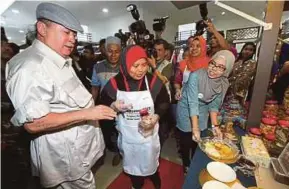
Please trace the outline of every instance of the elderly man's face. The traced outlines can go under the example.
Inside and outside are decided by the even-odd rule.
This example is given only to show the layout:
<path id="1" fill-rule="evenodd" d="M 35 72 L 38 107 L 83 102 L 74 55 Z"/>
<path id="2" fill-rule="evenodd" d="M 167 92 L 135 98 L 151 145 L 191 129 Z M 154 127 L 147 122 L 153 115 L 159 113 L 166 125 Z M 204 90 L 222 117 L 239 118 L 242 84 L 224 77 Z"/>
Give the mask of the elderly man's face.
<path id="1" fill-rule="evenodd" d="M 61 25 L 51 22 L 47 24 L 46 24 L 42 22 L 38 22 L 37 26 L 38 32 L 41 36 L 43 42 L 63 57 L 65 58 L 69 56 L 73 50 L 76 42 L 76 32 L 70 30 Z"/>
<path id="2" fill-rule="evenodd" d="M 121 48 L 120 45 L 114 44 L 110 44 L 107 46 L 107 50 L 106 52 L 108 61 L 112 64 L 117 64 L 119 61 L 121 52 Z"/>

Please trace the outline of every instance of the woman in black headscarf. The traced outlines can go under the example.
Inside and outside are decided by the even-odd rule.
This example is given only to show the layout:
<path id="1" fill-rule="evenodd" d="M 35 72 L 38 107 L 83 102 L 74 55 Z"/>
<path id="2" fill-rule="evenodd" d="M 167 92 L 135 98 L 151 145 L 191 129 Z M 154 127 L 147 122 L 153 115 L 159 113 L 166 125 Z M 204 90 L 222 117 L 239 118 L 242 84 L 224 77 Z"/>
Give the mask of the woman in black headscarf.
<path id="1" fill-rule="evenodd" d="M 122 52 L 121 59 L 120 73 L 111 79 L 104 88 L 101 95 L 100 103 L 105 104 L 112 107 L 119 113 L 116 122 L 116 126 L 119 133 L 118 140 L 118 147 L 123 158 L 123 166 L 124 172 L 130 176 L 133 187 L 139 189 L 143 186 L 145 177 L 149 177 L 152 181 L 155 187 L 159 189 L 161 185 L 159 174 L 157 170 L 159 164 L 160 146 L 158 131 L 159 126 L 158 123 L 159 118 L 165 113 L 169 106 L 169 97 L 165 86 L 159 78 L 155 75 L 153 76 L 148 73 L 148 59 L 145 50 L 138 45 L 128 47 Z"/>

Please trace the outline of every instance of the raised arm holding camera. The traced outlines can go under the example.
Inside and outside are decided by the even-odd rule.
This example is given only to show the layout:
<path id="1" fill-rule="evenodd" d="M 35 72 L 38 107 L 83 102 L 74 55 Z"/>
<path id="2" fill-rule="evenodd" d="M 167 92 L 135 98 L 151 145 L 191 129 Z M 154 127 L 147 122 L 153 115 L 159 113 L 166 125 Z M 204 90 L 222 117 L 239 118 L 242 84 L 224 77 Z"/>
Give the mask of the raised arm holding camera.
<path id="1" fill-rule="evenodd" d="M 211 21 L 204 21 L 207 26 L 207 31 L 209 31 L 212 35 L 211 39 L 210 40 L 211 44 L 211 48 L 209 52 L 208 51 L 208 56 L 211 57 L 217 52 L 221 50 L 230 50 L 230 46 L 222 34 L 217 31 L 217 30 Z"/>

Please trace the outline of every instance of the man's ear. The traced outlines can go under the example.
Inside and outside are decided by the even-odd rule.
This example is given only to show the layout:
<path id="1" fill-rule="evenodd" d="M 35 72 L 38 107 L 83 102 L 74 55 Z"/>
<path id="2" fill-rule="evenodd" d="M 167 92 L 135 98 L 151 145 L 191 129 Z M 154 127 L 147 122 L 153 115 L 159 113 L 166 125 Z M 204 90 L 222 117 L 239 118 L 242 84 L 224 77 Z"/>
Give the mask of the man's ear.
<path id="1" fill-rule="evenodd" d="M 168 56 L 169 52 L 169 50 L 165 50 L 165 56 Z"/>
<path id="2" fill-rule="evenodd" d="M 44 23 L 40 21 L 38 21 L 36 25 L 37 26 L 37 30 L 38 34 L 44 37 L 45 35 L 46 37 L 47 29 L 47 25 Z"/>

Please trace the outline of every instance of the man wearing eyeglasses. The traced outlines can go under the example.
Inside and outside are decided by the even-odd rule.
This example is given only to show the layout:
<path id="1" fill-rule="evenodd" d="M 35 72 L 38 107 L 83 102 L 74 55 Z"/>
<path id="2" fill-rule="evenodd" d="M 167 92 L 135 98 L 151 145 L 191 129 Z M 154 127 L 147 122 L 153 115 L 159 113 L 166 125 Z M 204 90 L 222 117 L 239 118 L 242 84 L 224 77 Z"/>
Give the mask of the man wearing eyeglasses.
<path id="1" fill-rule="evenodd" d="M 36 12 L 37 22 L 37 38 L 30 47 L 11 59 L 6 68 L 6 75 L 7 81 L 6 86 L 7 92 L 13 103 L 16 112 L 10 121 L 16 126 L 22 126 L 35 137 L 30 144 L 32 171 L 33 175 L 40 177 L 41 185 L 45 188 L 68 189 L 76 188 L 79 189 L 95 189 L 94 176 L 91 171 L 91 168 L 98 159 L 103 155 L 104 147 L 103 137 L 101 132 L 96 123 L 97 120 L 107 119 L 111 120 L 115 118 L 116 114 L 111 108 L 104 106 L 94 106 L 94 102 L 91 95 L 85 88 L 76 75 L 72 67 L 72 60 L 69 56 L 73 50 L 75 45 L 77 31 L 82 32 L 82 29 L 77 19 L 67 10 L 57 4 L 47 3 L 42 3 L 37 6 Z"/>

